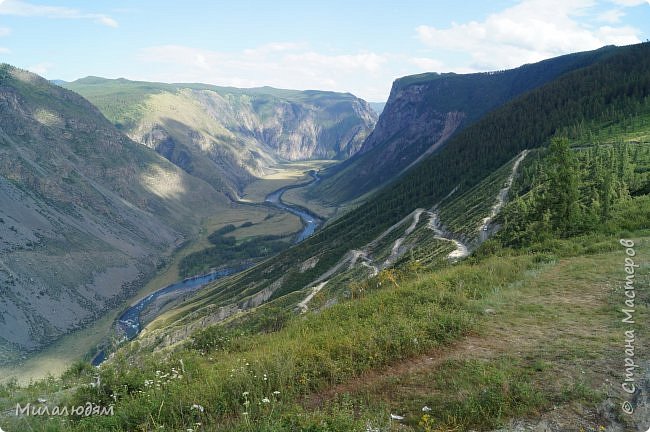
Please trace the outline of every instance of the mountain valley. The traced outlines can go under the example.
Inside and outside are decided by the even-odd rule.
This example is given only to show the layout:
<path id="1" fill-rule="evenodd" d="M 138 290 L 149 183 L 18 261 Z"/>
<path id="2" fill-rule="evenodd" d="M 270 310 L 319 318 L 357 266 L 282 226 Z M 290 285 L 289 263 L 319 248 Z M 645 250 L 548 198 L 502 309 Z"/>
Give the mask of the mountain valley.
<path id="1" fill-rule="evenodd" d="M 243 223 L 261 225 L 256 235 L 278 235 L 287 240 L 301 227 L 298 218 L 283 212 L 232 202 L 260 171 L 278 172 L 280 183 L 292 183 L 283 173 L 292 173 L 277 162 L 292 156 L 259 141 L 256 145 L 267 149 L 268 158 L 255 158 L 260 170 L 242 164 L 220 171 L 215 169 L 209 156 L 196 153 L 196 164 L 204 164 L 211 177 L 181 164 L 176 166 L 143 145 L 135 143 L 108 122 L 97 109 L 79 96 L 29 73 L 4 64 L 2 68 L 2 135 L 0 228 L 2 233 L 2 337 L 0 341 L 0 365 L 9 366 L 24 361 L 65 335 L 82 330 L 132 297 L 144 294 L 162 280 L 174 281 L 181 274 L 173 268 L 167 277 L 150 279 L 167 266 L 176 267 L 170 254 L 182 247 L 175 256 L 188 254 L 201 243 L 203 226 L 219 228 L 232 214 Z M 344 116 L 337 132 L 351 140 L 363 132 L 362 125 L 373 125 L 373 113 L 368 111 L 347 129 Z M 342 101 L 351 100 L 352 104 L 345 116 L 364 109 L 364 102 L 341 94 Z M 292 155 L 296 157 L 333 152 L 312 147 L 309 154 Z M 312 97 L 329 102 L 336 94 L 322 93 Z M 221 143 L 211 144 L 212 152 L 229 151 Z M 221 98 L 221 109 L 234 109 L 225 100 Z M 230 118 L 230 128 L 237 128 L 235 122 L 246 120 Z M 41 367 L 40 378 L 53 370 Z M 298 116 L 305 129 L 310 120 Z M 279 101 L 280 110 L 290 103 Z M 204 126 L 213 131 L 223 126 Z M 271 133 L 248 131 L 249 135 Z M 223 186 L 225 180 L 234 180 L 229 186 Z M 103 343 L 101 338 L 94 338 L 94 344 Z M 178 123 L 183 119 L 178 117 L 169 121 Z M 83 349 L 92 352 L 91 344 Z M 180 97 L 169 93 L 163 97 Z"/>
<path id="2" fill-rule="evenodd" d="M 567 431 L 642 431 L 650 417 L 650 366 L 647 339 L 650 233 L 650 44 L 644 43 L 567 55 L 509 70 L 477 74 L 420 74 L 397 79 L 379 118 L 368 103 L 349 94 L 263 88 L 239 89 L 193 84 L 162 84 L 89 77 L 59 86 L 7 64 L 0 69 L 0 227 L 2 306 L 0 360 L 11 365 L 57 338 L 72 347 L 71 330 L 97 332 L 61 376 L 25 384 L 7 380 L 0 387 L 0 424 L 10 430 L 90 431 L 94 430 L 319 431 Z M 138 333 L 130 341 L 115 332 L 115 318 L 140 300 L 176 282 L 228 268 L 236 271 L 181 294 L 162 296 L 140 311 Z M 15 403 L 112 406 L 116 415 L 58 417 L 14 415 Z M 621 411 L 624 349 L 626 331 L 636 334 L 634 414 Z M 621 321 L 621 309 L 633 288 L 635 322 Z M 90 365 L 99 347 L 107 359 Z M 310 221 L 319 229 L 301 236 Z"/>

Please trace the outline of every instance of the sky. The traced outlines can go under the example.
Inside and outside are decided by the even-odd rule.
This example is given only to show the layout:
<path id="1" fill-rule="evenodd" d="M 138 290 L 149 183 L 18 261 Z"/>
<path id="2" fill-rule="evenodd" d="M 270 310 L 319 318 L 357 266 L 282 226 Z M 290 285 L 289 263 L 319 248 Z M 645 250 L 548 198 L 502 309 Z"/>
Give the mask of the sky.
<path id="1" fill-rule="evenodd" d="M 650 0 L 494 0 L 490 1 L 404 0 L 329 0 L 325 1 L 285 0 L 186 0 L 182 1 L 152 0 L 0 0 L 0 61 L 29 70 L 50 79 L 73 80 L 87 76 L 166 82 L 195 82 L 238 87 L 271 86 L 281 88 L 330 90 L 352 93 L 369 101 L 386 101 L 395 78 L 425 72 L 450 72 L 465 73 L 505 69 L 568 53 L 595 49 L 605 45 L 624 45 L 646 41 L 650 36 Z"/>

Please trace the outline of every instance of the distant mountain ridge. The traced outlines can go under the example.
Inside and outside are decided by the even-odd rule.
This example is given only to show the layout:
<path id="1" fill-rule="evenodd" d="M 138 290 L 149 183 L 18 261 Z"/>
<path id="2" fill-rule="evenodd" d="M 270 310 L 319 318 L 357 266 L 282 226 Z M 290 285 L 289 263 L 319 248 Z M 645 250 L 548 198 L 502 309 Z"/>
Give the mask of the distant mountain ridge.
<path id="1" fill-rule="evenodd" d="M 374 111 L 379 115 L 383 112 L 384 108 L 385 108 L 386 102 L 369 102 L 369 104 Z"/>
<path id="2" fill-rule="evenodd" d="M 112 80 L 96 77 L 88 77 L 63 85 L 85 97 L 99 108 L 106 117 L 134 140 L 154 149 L 166 158 L 186 171 L 205 180 L 216 188 L 236 195 L 256 176 L 264 173 L 267 167 L 283 160 L 328 159 L 345 159 L 356 153 L 376 123 L 377 115 L 366 102 L 350 94 L 311 90 L 305 91 L 277 89 L 269 87 L 245 89 L 198 84 L 171 84 L 140 82 L 118 79 Z"/>
<path id="3" fill-rule="evenodd" d="M 460 130 L 474 123 L 485 114 L 519 95 L 534 89 L 566 73 L 594 63 L 611 55 L 616 51 L 616 47 L 608 46 L 597 50 L 567 55 L 504 71 L 472 74 L 439 73 L 428 73 L 404 77 L 396 80 L 393 84 L 389 98 L 376 126 L 355 156 L 332 168 L 321 183 L 312 189 L 311 196 L 328 201 L 338 203 L 352 200 L 390 181 L 421 158 L 442 148 L 450 137 Z"/>

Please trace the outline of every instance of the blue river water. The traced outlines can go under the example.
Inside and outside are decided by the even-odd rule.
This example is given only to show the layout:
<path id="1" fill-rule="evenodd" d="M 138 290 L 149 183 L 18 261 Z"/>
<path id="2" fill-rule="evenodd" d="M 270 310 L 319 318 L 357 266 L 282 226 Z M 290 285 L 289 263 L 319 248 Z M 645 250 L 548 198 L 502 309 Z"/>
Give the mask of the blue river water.
<path id="1" fill-rule="evenodd" d="M 148 295 L 129 307 L 127 310 L 120 315 L 116 322 L 117 329 L 125 338 L 131 340 L 141 331 L 141 325 L 140 316 L 142 311 L 159 297 L 168 294 L 174 294 L 189 293 L 198 290 L 210 282 L 233 274 L 242 271 L 251 265 L 247 265 L 236 268 L 231 268 L 215 271 L 205 274 L 187 278 L 182 281 L 177 282 L 160 289 Z M 106 358 L 106 351 L 100 350 L 94 357 L 91 362 L 92 366 L 97 366 L 103 362 Z"/>
<path id="2" fill-rule="evenodd" d="M 311 236 L 315 231 L 323 222 L 319 217 L 300 207 L 287 204 L 282 201 L 282 194 L 290 189 L 302 187 L 319 182 L 320 178 L 315 171 L 310 171 L 311 181 L 307 183 L 296 185 L 292 185 L 281 188 L 267 195 L 265 202 L 271 205 L 300 217 L 303 223 L 303 229 L 298 234 L 294 243 L 298 243 Z"/>
<path id="3" fill-rule="evenodd" d="M 134 338 L 141 330 L 141 324 L 140 317 L 143 310 L 162 295 L 188 293 L 198 290 L 207 284 L 218 279 L 240 272 L 251 266 L 243 265 L 235 268 L 228 268 L 211 272 L 206 274 L 194 276 L 172 284 L 158 290 L 141 299 L 126 310 L 117 320 L 116 324 L 120 332 L 129 340 Z M 284 187 L 267 195 L 265 202 L 272 206 L 291 213 L 300 217 L 303 223 L 303 228 L 296 236 L 295 243 L 299 243 L 313 234 L 323 221 L 317 216 L 304 209 L 284 203 L 281 198 L 282 194 L 291 188 L 303 187 L 321 180 L 313 170 L 310 174 L 313 180 L 303 184 Z M 95 366 L 103 362 L 106 357 L 105 350 L 100 350 L 90 362 Z"/>
<path id="4" fill-rule="evenodd" d="M 135 337 L 141 331 L 140 319 L 140 315 L 143 309 L 162 295 L 173 293 L 188 293 L 199 289 L 208 283 L 243 270 L 250 266 L 243 266 L 236 269 L 232 268 L 224 269 L 184 279 L 185 280 L 171 284 L 150 294 L 133 305 L 128 309 L 118 318 L 117 323 L 120 328 L 128 339 Z"/>

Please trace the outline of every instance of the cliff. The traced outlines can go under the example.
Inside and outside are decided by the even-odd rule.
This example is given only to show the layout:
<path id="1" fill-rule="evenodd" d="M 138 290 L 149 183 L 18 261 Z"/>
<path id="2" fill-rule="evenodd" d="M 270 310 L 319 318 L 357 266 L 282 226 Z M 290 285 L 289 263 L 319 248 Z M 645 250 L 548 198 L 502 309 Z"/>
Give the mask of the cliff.
<path id="1" fill-rule="evenodd" d="M 572 71 L 589 65 L 612 54 L 614 47 L 605 47 L 598 50 L 563 56 L 509 70 L 474 74 L 428 73 L 400 78 L 394 82 L 386 105 L 373 131 L 364 142 L 357 154 L 324 174 L 324 180 L 310 191 L 311 197 L 335 203 L 341 203 L 353 200 L 381 186 L 394 179 L 425 157 L 441 149 L 450 137 L 460 130 L 474 123 L 484 115 L 521 95 Z"/>

